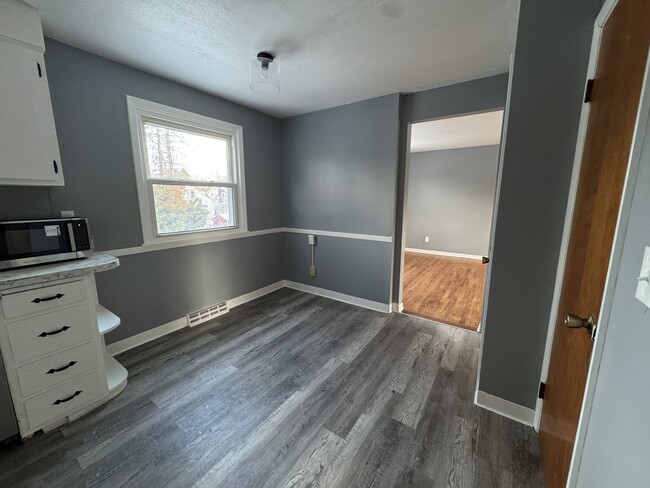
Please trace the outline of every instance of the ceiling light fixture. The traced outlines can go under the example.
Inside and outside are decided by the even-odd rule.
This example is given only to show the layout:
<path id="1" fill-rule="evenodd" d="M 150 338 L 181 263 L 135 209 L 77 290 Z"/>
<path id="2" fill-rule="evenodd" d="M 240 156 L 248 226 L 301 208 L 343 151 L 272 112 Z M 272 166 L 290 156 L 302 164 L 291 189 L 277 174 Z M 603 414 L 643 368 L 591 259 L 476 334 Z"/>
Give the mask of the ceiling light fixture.
<path id="1" fill-rule="evenodd" d="M 275 94 L 279 93 L 279 65 L 272 54 L 263 51 L 258 53 L 256 57 L 250 62 L 250 89 L 256 92 L 268 94 Z"/>

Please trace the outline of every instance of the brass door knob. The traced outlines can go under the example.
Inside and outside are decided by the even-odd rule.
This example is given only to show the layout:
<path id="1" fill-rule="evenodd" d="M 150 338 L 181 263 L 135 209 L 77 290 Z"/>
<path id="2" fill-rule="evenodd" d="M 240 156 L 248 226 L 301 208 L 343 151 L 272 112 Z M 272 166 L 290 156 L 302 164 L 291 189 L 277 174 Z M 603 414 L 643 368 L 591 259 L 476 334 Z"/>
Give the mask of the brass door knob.
<path id="1" fill-rule="evenodd" d="M 594 315 L 592 314 L 586 319 L 576 315 L 569 313 L 567 313 L 564 321 L 564 325 L 569 328 L 585 328 L 589 334 L 593 336 L 593 333 L 596 326 L 595 319 Z"/>

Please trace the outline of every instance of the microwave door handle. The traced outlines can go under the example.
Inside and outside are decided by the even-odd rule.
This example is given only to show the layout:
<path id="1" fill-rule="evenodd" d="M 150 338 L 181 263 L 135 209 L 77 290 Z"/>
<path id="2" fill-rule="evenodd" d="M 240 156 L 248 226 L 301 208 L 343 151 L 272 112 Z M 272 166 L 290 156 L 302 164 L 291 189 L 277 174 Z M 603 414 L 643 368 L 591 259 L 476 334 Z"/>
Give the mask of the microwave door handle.
<path id="1" fill-rule="evenodd" d="M 71 223 L 67 223 L 68 234 L 70 246 L 72 252 L 76 252 L 77 249 L 74 235 L 73 224 Z"/>

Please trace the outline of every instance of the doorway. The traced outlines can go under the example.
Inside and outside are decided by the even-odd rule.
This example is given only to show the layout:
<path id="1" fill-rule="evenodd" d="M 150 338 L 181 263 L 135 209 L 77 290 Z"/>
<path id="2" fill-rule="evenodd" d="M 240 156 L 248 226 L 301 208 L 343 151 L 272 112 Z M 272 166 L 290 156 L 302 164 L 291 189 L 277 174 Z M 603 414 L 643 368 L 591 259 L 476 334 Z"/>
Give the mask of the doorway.
<path id="1" fill-rule="evenodd" d="M 404 313 L 475 331 L 479 329 L 484 299 L 487 262 L 496 190 L 503 115 L 503 110 L 458 116 L 411 124 L 404 208 L 404 238 L 402 292 Z"/>

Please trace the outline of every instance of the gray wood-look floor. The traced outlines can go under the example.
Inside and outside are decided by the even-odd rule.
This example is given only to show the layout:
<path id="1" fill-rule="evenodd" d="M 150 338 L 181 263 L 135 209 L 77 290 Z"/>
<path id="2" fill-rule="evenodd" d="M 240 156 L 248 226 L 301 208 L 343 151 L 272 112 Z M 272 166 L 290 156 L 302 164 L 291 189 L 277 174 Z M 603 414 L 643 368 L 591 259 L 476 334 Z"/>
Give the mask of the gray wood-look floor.
<path id="1" fill-rule="evenodd" d="M 183 330 L 122 354 L 119 359 L 130 371 L 129 385 L 120 396 L 87 416 L 47 434 L 0 448 L 0 486 L 5 487 L 295 487 L 543 487 L 534 430 L 472 405 L 480 340 L 476 333 L 399 314 L 383 314 L 307 294 L 284 289 L 243 306 L 209 324 Z"/>

